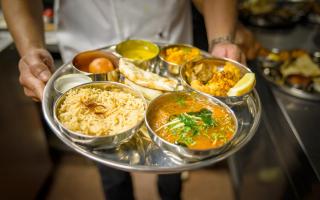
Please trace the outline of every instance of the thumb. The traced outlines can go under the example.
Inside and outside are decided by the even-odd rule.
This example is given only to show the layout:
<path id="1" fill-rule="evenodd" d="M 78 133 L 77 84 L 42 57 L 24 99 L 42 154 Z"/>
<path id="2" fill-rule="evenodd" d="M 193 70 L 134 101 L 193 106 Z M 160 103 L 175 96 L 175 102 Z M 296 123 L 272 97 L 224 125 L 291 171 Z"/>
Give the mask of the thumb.
<path id="1" fill-rule="evenodd" d="M 39 62 L 35 64 L 30 66 L 30 70 L 33 75 L 34 76 L 44 82 L 47 82 L 49 79 L 51 75 L 51 70 L 50 72 L 49 66 L 48 66 L 42 62 Z"/>

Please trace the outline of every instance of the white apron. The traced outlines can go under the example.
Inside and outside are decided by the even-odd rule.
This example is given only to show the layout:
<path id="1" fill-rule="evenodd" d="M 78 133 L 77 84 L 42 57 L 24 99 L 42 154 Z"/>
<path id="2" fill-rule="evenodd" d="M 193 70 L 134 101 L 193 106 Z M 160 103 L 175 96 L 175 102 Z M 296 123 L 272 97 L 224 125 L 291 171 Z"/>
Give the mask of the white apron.
<path id="1" fill-rule="evenodd" d="M 71 60 L 76 53 L 81 51 L 103 47 L 107 45 L 115 44 L 126 39 L 141 39 L 150 40 L 156 42 L 183 43 L 192 43 L 192 27 L 191 4 L 190 0 L 61 0 L 57 0 L 55 6 L 56 15 L 55 22 L 58 28 L 58 36 L 59 46 L 64 62 Z"/>

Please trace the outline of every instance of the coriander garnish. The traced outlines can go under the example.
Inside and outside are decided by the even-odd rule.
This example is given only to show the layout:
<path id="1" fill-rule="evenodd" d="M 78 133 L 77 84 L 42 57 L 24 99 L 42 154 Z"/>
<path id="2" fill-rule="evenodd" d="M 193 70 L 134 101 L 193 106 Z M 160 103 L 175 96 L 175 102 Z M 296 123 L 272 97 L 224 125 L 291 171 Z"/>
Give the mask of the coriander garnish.
<path id="1" fill-rule="evenodd" d="M 217 124 L 215 120 L 212 116 L 212 111 L 209 110 L 205 108 L 197 112 L 194 112 L 182 113 L 178 115 L 171 116 L 169 119 L 169 122 L 165 124 L 156 130 L 156 132 L 164 128 L 165 128 L 173 134 L 179 137 L 178 138 L 175 144 L 183 144 L 187 146 L 189 146 L 195 144 L 193 137 L 197 136 L 202 132 L 206 132 L 208 128 L 215 127 Z M 215 138 L 212 139 L 215 140 Z"/>

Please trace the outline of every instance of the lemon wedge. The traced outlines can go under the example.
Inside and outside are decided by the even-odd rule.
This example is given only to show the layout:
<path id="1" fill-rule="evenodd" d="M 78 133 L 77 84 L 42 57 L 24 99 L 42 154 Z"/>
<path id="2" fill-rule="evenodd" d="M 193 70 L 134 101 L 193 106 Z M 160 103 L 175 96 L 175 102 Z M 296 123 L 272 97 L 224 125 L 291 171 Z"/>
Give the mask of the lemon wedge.
<path id="1" fill-rule="evenodd" d="M 254 87 L 255 81 L 255 74 L 253 73 L 247 73 L 231 88 L 230 89 L 227 94 L 229 96 L 240 96 L 247 93 Z"/>

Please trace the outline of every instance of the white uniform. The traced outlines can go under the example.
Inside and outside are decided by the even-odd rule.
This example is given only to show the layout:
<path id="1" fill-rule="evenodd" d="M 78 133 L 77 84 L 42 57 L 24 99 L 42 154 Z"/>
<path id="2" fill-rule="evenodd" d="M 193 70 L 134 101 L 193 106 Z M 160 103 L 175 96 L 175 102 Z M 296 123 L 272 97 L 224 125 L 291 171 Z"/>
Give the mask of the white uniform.
<path id="1" fill-rule="evenodd" d="M 156 42 L 183 43 L 192 43 L 192 27 L 191 4 L 190 0 L 89 0 L 58 0 L 55 5 L 56 17 L 56 21 L 58 28 L 58 37 L 60 49 L 64 61 L 69 61 L 78 52 L 91 49 L 99 48 L 107 45 L 114 44 L 127 39 L 141 39 L 150 40 Z"/>

